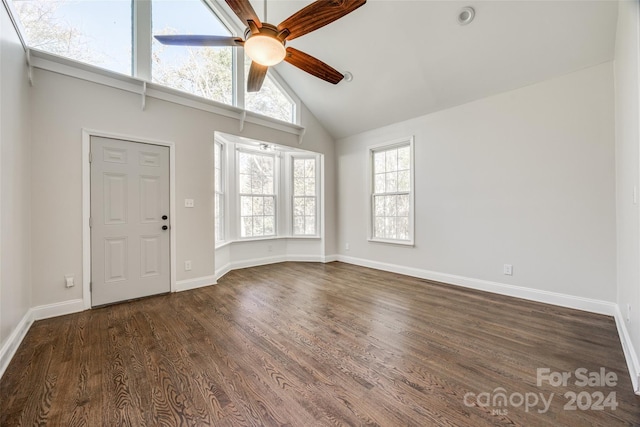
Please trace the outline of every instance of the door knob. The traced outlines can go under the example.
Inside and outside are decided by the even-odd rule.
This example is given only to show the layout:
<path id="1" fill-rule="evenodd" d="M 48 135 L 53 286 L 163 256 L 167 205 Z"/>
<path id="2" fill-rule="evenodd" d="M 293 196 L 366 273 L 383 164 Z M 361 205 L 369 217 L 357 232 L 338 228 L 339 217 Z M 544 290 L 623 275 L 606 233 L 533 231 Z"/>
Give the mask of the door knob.
<path id="1" fill-rule="evenodd" d="M 162 220 L 167 220 L 168 218 L 168 216 L 167 215 L 163 215 L 162 218 Z"/>
<path id="2" fill-rule="evenodd" d="M 167 230 L 168 228 L 168 226 L 167 225 L 163 225 L 162 228 L 162 230 Z"/>

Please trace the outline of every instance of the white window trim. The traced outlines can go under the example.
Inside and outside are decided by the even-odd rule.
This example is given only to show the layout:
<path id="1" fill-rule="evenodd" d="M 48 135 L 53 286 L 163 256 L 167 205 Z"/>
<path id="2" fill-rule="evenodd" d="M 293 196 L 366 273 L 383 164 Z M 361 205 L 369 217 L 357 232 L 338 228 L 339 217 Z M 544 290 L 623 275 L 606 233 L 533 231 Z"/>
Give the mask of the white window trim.
<path id="1" fill-rule="evenodd" d="M 291 153 L 288 157 L 287 161 L 289 169 L 286 173 L 289 179 L 288 192 L 286 195 L 288 202 L 288 213 L 287 217 L 289 221 L 288 227 L 290 238 L 320 238 L 322 234 L 321 229 L 321 198 L 320 194 L 321 188 L 321 163 L 319 154 L 305 153 Z M 294 185 L 294 173 L 293 162 L 297 159 L 313 159 L 315 162 L 315 218 L 316 233 L 312 235 L 300 235 L 294 234 L 294 193 L 293 189 Z"/>
<path id="2" fill-rule="evenodd" d="M 236 145 L 235 166 L 234 175 L 235 181 L 236 211 L 234 214 L 236 221 L 236 241 L 263 240 L 272 239 L 280 237 L 279 233 L 280 227 L 280 214 L 279 210 L 280 196 L 280 155 L 276 152 L 268 152 L 241 145 Z M 241 152 L 255 155 L 270 156 L 274 158 L 274 217 L 274 234 L 265 236 L 252 236 L 242 237 L 241 232 L 241 196 L 250 196 L 264 197 L 272 195 L 256 194 L 248 194 L 240 192 L 239 154 Z"/>
<path id="3" fill-rule="evenodd" d="M 229 240 L 228 231 L 228 190 L 227 183 L 228 179 L 227 174 L 227 147 L 225 143 L 214 138 L 214 145 L 220 145 L 220 154 L 221 186 L 220 184 L 221 191 L 217 193 L 214 181 L 214 203 L 215 203 L 218 194 L 222 195 L 223 204 L 222 208 L 222 222 L 221 226 L 223 230 L 224 239 L 220 240 L 217 240 L 217 233 L 215 237 L 215 247 L 216 249 L 227 244 Z M 214 179 L 215 181 L 215 159 L 214 161 Z M 215 205 L 214 207 L 214 226 L 215 224 Z M 214 156 L 215 154 L 215 147 L 214 149 Z"/>
<path id="4" fill-rule="evenodd" d="M 415 174 L 414 136 L 410 136 L 389 141 L 384 143 L 373 145 L 368 147 L 368 157 L 367 161 L 368 165 L 367 172 L 368 170 L 368 189 L 367 193 L 368 205 L 368 216 L 367 220 L 368 228 L 368 241 L 374 243 L 380 243 L 404 246 L 415 246 L 415 182 L 414 178 Z M 373 204 L 374 186 L 374 181 L 373 176 L 374 168 L 373 164 L 375 151 L 382 151 L 407 145 L 410 147 L 410 167 L 409 216 L 409 240 L 405 240 L 385 239 L 374 237 L 373 226 L 374 228 L 374 208 Z"/>

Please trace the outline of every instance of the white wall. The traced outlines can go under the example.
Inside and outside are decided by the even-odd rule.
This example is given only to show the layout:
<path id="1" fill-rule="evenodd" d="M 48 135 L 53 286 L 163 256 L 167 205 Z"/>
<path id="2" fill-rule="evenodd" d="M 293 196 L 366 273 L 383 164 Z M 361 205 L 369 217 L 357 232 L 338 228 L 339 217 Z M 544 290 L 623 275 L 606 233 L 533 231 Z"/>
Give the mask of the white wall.
<path id="1" fill-rule="evenodd" d="M 33 131 L 33 167 L 32 180 L 34 184 L 32 197 L 33 217 L 32 259 L 33 271 L 33 305 L 39 305 L 82 298 L 81 285 L 67 290 L 64 286 L 64 275 L 70 273 L 82 278 L 82 256 L 81 129 L 86 128 L 144 138 L 172 141 L 176 144 L 176 217 L 171 222 L 176 231 L 177 275 L 178 282 L 213 276 L 215 272 L 213 224 L 213 139 L 215 131 L 240 135 L 238 120 L 148 97 L 146 109 L 141 111 L 141 97 L 135 94 L 43 70 L 35 70 L 35 85 L 32 89 L 33 114 L 36 125 Z M 296 135 L 248 123 L 241 135 L 278 144 L 293 146 L 323 153 L 330 159 L 334 158 L 334 142 L 305 108 L 302 113 L 302 125 L 308 128 L 300 147 Z M 194 199 L 196 208 L 186 210 L 183 201 L 186 197 Z M 187 272 L 182 268 L 185 260 L 192 260 L 192 270 Z M 327 191 L 327 199 L 333 199 L 335 190 L 331 186 Z M 326 216 L 333 219 L 333 214 L 329 211 Z"/>
<path id="2" fill-rule="evenodd" d="M 337 141 L 339 255 L 357 260 L 365 260 L 542 291 L 610 302 L 616 299 L 616 261 L 613 84 L 612 63 L 605 64 L 439 112 L 353 136 Z M 415 134 L 416 227 L 415 248 L 368 242 L 367 147 Z M 502 275 L 505 263 L 513 264 L 513 276 Z"/>
<path id="3" fill-rule="evenodd" d="M 8 339 L 18 326 L 31 306 L 30 269 L 30 201 L 29 197 L 30 181 L 30 140 L 29 90 L 25 57 L 25 53 L 4 6 L 0 6 L 0 31 L 1 35 L 0 56 L 0 349 L 5 350 L 5 345 L 10 345 Z M 0 374 L 3 369 L 3 360 L 0 360 Z"/>
<path id="4" fill-rule="evenodd" d="M 640 218 L 638 201 L 634 202 L 634 186 L 637 193 L 640 184 L 639 168 L 640 154 L 640 142 L 639 75 L 640 71 L 639 12 L 638 1 L 619 1 L 619 9 L 614 68 L 615 72 L 616 159 L 617 209 L 617 253 L 618 283 L 617 302 L 631 339 L 632 350 L 636 355 L 640 348 L 640 253 L 639 249 L 640 237 Z M 631 306 L 631 319 L 627 320 L 627 305 Z"/>

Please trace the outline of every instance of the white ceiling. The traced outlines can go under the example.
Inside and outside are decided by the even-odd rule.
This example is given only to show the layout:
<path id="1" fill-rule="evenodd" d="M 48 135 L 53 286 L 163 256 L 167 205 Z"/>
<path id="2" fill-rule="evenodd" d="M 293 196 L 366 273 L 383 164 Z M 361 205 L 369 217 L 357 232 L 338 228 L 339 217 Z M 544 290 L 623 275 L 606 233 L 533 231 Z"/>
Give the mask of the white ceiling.
<path id="1" fill-rule="evenodd" d="M 617 16 L 617 1 L 429 1 L 369 0 L 365 5 L 334 23 L 287 43 L 320 59 L 342 72 L 350 71 L 355 78 L 349 83 L 344 81 L 335 86 L 322 81 L 286 63 L 275 66 L 276 70 L 332 135 L 339 138 L 422 115 L 598 64 L 613 59 Z M 276 24 L 312 1 L 269 0 L 268 5 L 268 22 Z M 465 27 L 458 24 L 457 14 L 461 7 L 470 5 L 476 9 L 476 19 Z M 263 11 L 262 2 L 255 1 L 253 6 L 261 18 Z"/>

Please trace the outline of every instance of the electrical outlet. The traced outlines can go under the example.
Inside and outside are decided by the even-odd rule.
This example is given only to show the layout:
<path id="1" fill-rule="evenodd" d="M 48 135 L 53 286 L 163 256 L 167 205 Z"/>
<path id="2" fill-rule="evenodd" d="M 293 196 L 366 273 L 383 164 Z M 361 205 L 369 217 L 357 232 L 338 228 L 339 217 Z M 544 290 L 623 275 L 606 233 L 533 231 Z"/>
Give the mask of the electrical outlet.
<path id="1" fill-rule="evenodd" d="M 347 243 L 345 245 L 345 250 L 348 251 L 350 250 L 350 245 L 351 244 Z"/>
<path id="2" fill-rule="evenodd" d="M 185 260 L 184 267 L 185 271 L 189 271 L 192 270 L 192 262 L 191 260 L 187 260 L 186 262 Z"/>
<path id="3" fill-rule="evenodd" d="M 513 266 L 510 264 L 504 264 L 503 271 L 504 275 L 513 275 Z"/>
<path id="4" fill-rule="evenodd" d="M 626 319 L 627 322 L 630 322 L 631 316 L 631 304 L 627 304 L 627 308 Z"/>
<path id="5" fill-rule="evenodd" d="M 67 275 L 65 275 L 65 284 L 66 288 L 70 288 L 74 286 L 75 286 L 74 280 L 74 276 L 71 274 Z"/>

